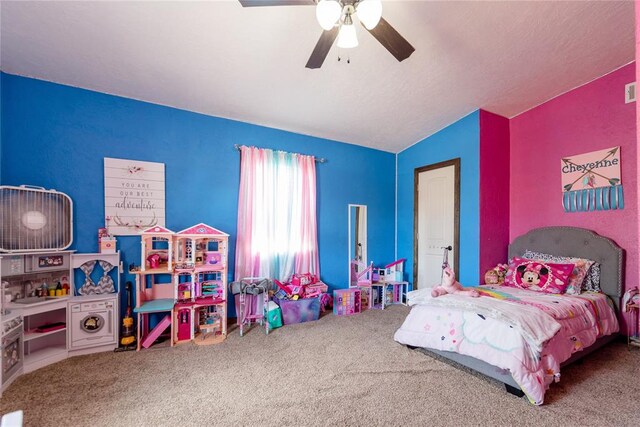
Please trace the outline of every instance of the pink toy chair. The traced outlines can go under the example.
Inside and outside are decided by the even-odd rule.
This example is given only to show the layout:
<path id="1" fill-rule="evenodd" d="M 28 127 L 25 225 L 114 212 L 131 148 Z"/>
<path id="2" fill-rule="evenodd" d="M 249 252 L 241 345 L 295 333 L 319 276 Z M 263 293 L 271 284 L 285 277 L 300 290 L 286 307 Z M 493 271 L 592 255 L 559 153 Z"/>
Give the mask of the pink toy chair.
<path id="1" fill-rule="evenodd" d="M 159 268 L 161 258 L 159 254 L 155 253 L 147 257 L 147 263 L 148 261 L 150 269 L 155 269 Z"/>

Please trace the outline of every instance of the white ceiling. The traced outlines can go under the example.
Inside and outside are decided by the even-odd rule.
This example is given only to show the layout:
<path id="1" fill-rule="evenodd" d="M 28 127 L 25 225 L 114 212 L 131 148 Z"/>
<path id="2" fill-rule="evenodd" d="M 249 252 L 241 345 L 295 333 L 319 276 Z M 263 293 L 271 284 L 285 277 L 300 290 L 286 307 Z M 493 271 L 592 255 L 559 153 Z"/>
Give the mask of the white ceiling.
<path id="1" fill-rule="evenodd" d="M 322 30 L 316 21 L 314 7 L 293 6 L 262 8 L 244 8 L 236 1 L 208 2 L 1 2 L 1 67 L 3 71 L 189 110 L 395 152 L 420 140 L 480 107 L 510 117 L 634 60 L 634 2 L 455 2 L 383 1 L 383 15 L 416 49 L 416 53 L 400 64 L 362 27 L 358 26 L 359 47 L 349 51 L 332 48 L 321 70 L 305 69 L 305 64 Z M 351 63 L 337 62 L 337 55 L 350 56 Z"/>

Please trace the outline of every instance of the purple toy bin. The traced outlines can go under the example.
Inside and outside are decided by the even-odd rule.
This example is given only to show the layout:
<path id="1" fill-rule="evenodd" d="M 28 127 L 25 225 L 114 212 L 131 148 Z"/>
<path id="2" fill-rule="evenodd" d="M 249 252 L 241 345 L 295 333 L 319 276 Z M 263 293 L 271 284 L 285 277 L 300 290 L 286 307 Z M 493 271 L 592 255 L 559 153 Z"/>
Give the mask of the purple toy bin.
<path id="1" fill-rule="evenodd" d="M 274 301 L 280 306 L 282 313 L 282 317 L 284 325 L 294 324 L 299 323 L 318 320 L 320 313 L 320 297 L 316 297 L 314 298 L 307 298 L 296 300 L 290 300 L 274 298 Z"/>

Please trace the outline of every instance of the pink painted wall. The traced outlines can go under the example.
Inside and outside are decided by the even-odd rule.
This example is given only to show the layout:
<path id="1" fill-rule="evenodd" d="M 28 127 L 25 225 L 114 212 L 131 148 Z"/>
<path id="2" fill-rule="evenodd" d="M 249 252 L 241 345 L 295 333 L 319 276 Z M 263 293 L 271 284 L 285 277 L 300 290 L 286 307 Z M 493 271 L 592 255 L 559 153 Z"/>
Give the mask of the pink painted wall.
<path id="1" fill-rule="evenodd" d="M 549 101 L 512 119 L 510 123 L 511 145 L 510 178 L 510 239 L 533 228 L 552 225 L 566 225 L 586 228 L 613 239 L 626 251 L 626 288 L 638 286 L 640 275 L 638 264 L 639 244 L 638 214 L 639 210 L 637 173 L 639 169 L 636 133 L 636 103 L 624 104 L 624 85 L 636 80 L 635 62 Z M 560 161 L 562 157 L 608 148 L 621 145 L 622 181 L 624 186 L 625 206 L 624 210 L 577 213 L 564 213 L 561 201 Z"/>
<path id="2" fill-rule="evenodd" d="M 636 27 L 635 35 L 636 39 L 636 65 L 640 59 L 640 1 L 636 0 L 635 5 L 636 21 L 635 19 Z M 636 101 L 636 141 L 640 141 L 640 108 Z M 636 219 L 636 223 L 638 236 L 637 247 L 640 247 L 640 220 Z M 637 161 L 636 166 L 638 171 L 640 171 L 640 150 L 636 157 Z M 636 67 L 636 82 L 640 82 L 640 67 Z M 637 181 L 637 194 L 640 194 L 640 178 Z M 640 211 L 640 196 L 637 199 L 637 207 L 639 213 Z M 640 265 L 639 268 L 637 282 L 640 288 Z M 640 319 L 639 317 L 636 331 L 640 330 Z"/>
<path id="3" fill-rule="evenodd" d="M 484 283 L 484 272 L 500 263 L 504 263 L 508 256 L 507 251 L 509 240 L 509 224 L 510 196 L 509 192 L 510 178 L 509 162 L 510 158 L 510 150 L 509 119 L 500 116 L 480 109 L 480 256 L 479 265 L 480 283 Z"/>

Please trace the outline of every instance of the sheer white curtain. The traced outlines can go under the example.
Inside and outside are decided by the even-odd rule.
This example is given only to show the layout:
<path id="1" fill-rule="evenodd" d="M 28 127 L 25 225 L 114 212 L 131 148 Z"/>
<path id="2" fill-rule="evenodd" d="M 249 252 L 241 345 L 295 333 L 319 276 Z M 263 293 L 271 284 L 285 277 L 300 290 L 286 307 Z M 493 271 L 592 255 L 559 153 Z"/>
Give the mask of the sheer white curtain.
<path id="1" fill-rule="evenodd" d="M 286 281 L 295 273 L 312 273 L 319 276 L 316 211 L 316 177 L 314 157 L 259 148 L 241 146 L 241 171 L 239 195 L 235 272 L 235 278 L 250 277 L 266 277 Z"/>

